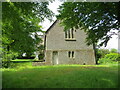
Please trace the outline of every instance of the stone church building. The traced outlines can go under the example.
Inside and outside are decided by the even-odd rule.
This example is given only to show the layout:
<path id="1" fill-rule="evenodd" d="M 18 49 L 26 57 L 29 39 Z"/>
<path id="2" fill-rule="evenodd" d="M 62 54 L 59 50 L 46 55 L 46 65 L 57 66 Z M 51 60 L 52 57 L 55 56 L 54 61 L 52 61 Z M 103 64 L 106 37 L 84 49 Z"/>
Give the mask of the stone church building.
<path id="1" fill-rule="evenodd" d="M 93 45 L 87 46 L 85 42 L 86 35 L 84 31 L 82 30 L 72 30 L 72 29 L 65 32 L 64 30 L 63 32 L 64 27 L 60 25 L 60 21 L 56 20 L 50 28 L 46 31 L 45 36 L 44 44 L 45 46 L 45 64 L 49 65 L 64 64 L 73 64 L 90 65 L 94 65 L 95 63 L 95 57 L 93 47 Z"/>

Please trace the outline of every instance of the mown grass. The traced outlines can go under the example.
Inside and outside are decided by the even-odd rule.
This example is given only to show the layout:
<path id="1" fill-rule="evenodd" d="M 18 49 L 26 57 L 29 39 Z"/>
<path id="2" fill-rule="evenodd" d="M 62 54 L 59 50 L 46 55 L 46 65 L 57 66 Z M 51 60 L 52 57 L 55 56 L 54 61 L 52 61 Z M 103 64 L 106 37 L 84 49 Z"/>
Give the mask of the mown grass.
<path id="1" fill-rule="evenodd" d="M 16 69 L 3 69 L 3 88 L 114 88 L 118 87 L 118 66 L 116 65 L 80 65 L 56 65 L 54 66 L 42 66 L 30 67 L 24 68 L 24 67 Z"/>

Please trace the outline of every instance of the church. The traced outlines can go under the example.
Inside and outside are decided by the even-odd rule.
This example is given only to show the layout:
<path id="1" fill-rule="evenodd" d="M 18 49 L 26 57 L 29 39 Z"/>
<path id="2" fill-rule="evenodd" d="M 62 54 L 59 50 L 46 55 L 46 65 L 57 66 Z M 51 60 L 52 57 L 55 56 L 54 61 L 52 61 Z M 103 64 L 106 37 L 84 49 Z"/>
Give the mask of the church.
<path id="1" fill-rule="evenodd" d="M 45 47 L 45 64 L 49 65 L 66 64 L 72 64 L 89 65 L 94 65 L 95 63 L 95 57 L 94 52 L 93 45 L 88 46 L 87 44 L 86 46 L 85 40 L 86 36 L 87 36 L 85 32 L 84 31 L 84 30 L 77 29 L 76 31 L 76 29 L 72 29 L 65 31 L 64 32 L 64 27 L 60 25 L 60 21 L 58 20 L 56 20 L 45 33 L 44 43 Z"/>

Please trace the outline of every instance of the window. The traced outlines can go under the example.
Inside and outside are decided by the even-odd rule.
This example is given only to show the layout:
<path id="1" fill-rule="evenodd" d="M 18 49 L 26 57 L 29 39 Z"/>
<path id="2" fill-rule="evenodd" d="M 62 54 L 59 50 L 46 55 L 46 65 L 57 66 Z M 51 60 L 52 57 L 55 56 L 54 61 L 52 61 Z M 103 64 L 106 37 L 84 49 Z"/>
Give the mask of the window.
<path id="1" fill-rule="evenodd" d="M 68 56 L 70 59 L 71 55 L 71 51 L 68 52 Z"/>
<path id="2" fill-rule="evenodd" d="M 72 59 L 74 56 L 74 51 L 72 51 Z"/>
<path id="3" fill-rule="evenodd" d="M 75 40 L 75 32 L 76 30 L 71 29 L 66 31 L 65 32 L 65 40 Z"/>
<path id="4" fill-rule="evenodd" d="M 70 58 L 74 58 L 75 56 L 74 55 L 74 51 L 69 51 L 68 54 L 69 59 Z"/>

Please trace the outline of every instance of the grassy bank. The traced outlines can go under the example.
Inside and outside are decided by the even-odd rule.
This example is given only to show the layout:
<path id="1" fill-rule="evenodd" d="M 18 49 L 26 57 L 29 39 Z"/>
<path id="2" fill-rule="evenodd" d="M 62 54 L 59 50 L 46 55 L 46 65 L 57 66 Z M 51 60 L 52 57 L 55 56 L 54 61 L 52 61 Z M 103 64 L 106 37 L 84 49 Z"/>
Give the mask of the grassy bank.
<path id="1" fill-rule="evenodd" d="M 3 88 L 114 88 L 118 87 L 118 69 L 117 65 L 98 65 L 91 66 L 93 65 L 84 65 L 86 66 L 80 65 L 58 65 L 54 66 L 43 66 L 31 67 L 15 69 L 3 69 Z"/>

